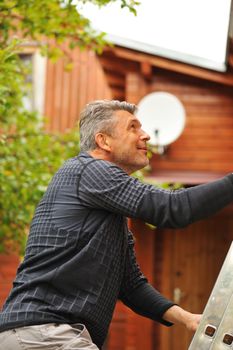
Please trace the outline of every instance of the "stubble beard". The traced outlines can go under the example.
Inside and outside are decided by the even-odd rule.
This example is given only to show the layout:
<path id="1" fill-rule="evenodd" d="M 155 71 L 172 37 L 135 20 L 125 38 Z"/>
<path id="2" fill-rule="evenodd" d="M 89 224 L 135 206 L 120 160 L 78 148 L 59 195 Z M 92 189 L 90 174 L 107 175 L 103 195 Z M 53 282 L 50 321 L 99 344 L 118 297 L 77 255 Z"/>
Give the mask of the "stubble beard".
<path id="1" fill-rule="evenodd" d="M 124 170 L 129 174 L 134 172 L 143 168 L 149 164 L 149 161 L 147 157 L 145 155 L 144 161 L 137 156 L 138 155 L 134 155 L 130 156 L 127 152 L 122 152 L 121 154 L 117 154 L 115 158 L 114 159 L 114 163 L 116 164 Z"/>

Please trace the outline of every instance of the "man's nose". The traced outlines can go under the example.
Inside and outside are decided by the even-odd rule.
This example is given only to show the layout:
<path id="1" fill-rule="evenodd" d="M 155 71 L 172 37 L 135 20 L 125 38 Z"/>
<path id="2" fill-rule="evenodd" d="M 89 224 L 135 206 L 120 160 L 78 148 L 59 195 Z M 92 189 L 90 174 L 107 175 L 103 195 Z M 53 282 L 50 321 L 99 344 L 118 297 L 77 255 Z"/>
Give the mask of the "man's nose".
<path id="1" fill-rule="evenodd" d="M 143 129 L 142 132 L 141 138 L 144 140 L 149 141 L 150 139 L 150 137 Z"/>

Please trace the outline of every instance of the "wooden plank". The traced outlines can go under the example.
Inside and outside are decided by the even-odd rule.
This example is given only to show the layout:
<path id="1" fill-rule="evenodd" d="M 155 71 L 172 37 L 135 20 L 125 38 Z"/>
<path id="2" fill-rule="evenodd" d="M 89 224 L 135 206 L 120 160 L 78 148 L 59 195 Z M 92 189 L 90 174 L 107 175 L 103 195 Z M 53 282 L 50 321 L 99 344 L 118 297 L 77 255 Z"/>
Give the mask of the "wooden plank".
<path id="1" fill-rule="evenodd" d="M 152 66 L 149 62 L 145 61 L 143 61 L 140 66 L 141 68 L 141 72 L 144 78 L 147 80 L 151 81 L 152 79 L 153 73 Z"/>
<path id="2" fill-rule="evenodd" d="M 51 131 L 53 122 L 52 120 L 53 116 L 53 109 L 54 93 L 54 89 L 55 65 L 49 60 L 47 61 L 46 76 L 46 81 L 45 100 L 45 108 L 46 122 L 45 126 L 46 130 Z"/>
<path id="3" fill-rule="evenodd" d="M 225 127 L 225 125 L 223 125 L 218 128 L 211 126 L 208 128 L 200 128 L 202 127 L 194 128 L 186 128 L 185 132 L 186 133 L 181 136 L 190 137 L 197 137 L 197 136 L 217 138 L 232 137 L 232 128 L 228 129 L 230 128 Z"/>
<path id="4" fill-rule="evenodd" d="M 168 156 L 172 159 L 174 159 L 187 160 L 191 162 L 194 161 L 200 161 L 198 162 L 205 161 L 214 161 L 217 159 L 221 160 L 221 162 L 226 162 L 230 159 L 232 158 L 232 150 L 220 150 L 220 151 L 217 149 L 213 152 L 212 148 L 211 150 L 202 149 L 201 152 L 197 153 L 196 149 L 192 150 L 182 149 L 169 148 Z"/>
<path id="5" fill-rule="evenodd" d="M 213 148 L 218 148 L 218 150 L 231 150 L 233 146 L 232 136 L 221 138 L 215 139 L 214 141 L 212 137 L 204 138 L 196 138 L 191 140 L 187 137 L 185 136 L 180 139 L 174 142 L 168 149 L 168 152 L 170 148 L 179 149 L 196 150 L 197 153 L 197 149 L 201 150 L 203 149 L 210 150 L 213 152 L 216 150 Z"/>
<path id="6" fill-rule="evenodd" d="M 86 104 L 88 100 L 87 97 L 88 91 L 87 86 L 88 68 L 86 63 L 87 61 L 87 57 L 88 53 L 86 51 L 82 51 L 81 53 L 80 51 L 80 63 L 79 82 L 79 92 L 78 97 L 79 105 L 80 109 L 83 109 Z"/>
<path id="7" fill-rule="evenodd" d="M 103 100 L 101 99 L 108 99 L 111 95 L 112 97 L 112 92 L 110 88 L 107 83 L 106 74 L 105 76 L 104 70 L 97 56 L 97 72 L 96 86 L 98 87 L 97 92 L 97 99 Z"/>
<path id="8" fill-rule="evenodd" d="M 73 67 L 70 78 L 70 112 L 69 116 L 68 125 L 69 128 L 73 128 L 75 125 L 78 119 L 80 111 L 79 110 L 78 102 L 79 84 L 79 79 L 78 79 L 80 67 L 79 58 L 80 53 L 79 50 L 74 50 L 73 52 L 72 50 Z"/>
<path id="9" fill-rule="evenodd" d="M 112 87 L 118 87 L 122 89 L 123 91 L 125 87 L 125 80 L 124 76 L 116 75 L 117 74 L 107 73 L 106 71 L 106 79 L 108 84 Z"/>
<path id="10" fill-rule="evenodd" d="M 119 87 L 120 88 L 116 87 L 112 87 L 111 90 L 113 98 L 113 99 L 120 100 L 124 100 L 124 95 L 125 97 L 124 91 L 123 89 Z"/>
<path id="11" fill-rule="evenodd" d="M 233 113 L 233 109 L 232 107 L 232 112 L 228 114 L 224 110 L 222 116 L 219 116 L 219 115 L 218 111 L 213 114 L 213 113 L 208 114 L 204 113 L 193 113 L 194 114 L 188 113 L 188 114 L 186 122 L 187 127 L 192 128 L 199 128 L 197 127 L 204 128 L 209 127 L 209 126 L 221 128 L 222 126 L 227 127 L 229 127 L 233 129 L 233 119 L 232 117 Z"/>
<path id="12" fill-rule="evenodd" d="M 199 161 L 195 162 L 188 160 L 177 160 L 171 159 L 164 161 L 161 158 L 160 160 L 156 159 L 152 159 L 150 163 L 151 163 L 152 168 L 157 169 L 155 168 L 162 170 L 178 170 L 176 171 L 187 169 L 197 171 L 205 171 L 216 172 L 227 173 L 225 174 L 232 172 L 232 160 L 230 159 L 227 161 L 216 160 L 209 163 L 205 161 L 201 162 Z"/>
<path id="13" fill-rule="evenodd" d="M 128 102 L 137 104 L 142 97 L 148 93 L 148 86 L 147 82 L 143 79 L 139 73 L 132 72 L 128 72 L 126 76 L 126 91 L 125 95 L 126 99 Z"/>
<path id="14" fill-rule="evenodd" d="M 233 86 L 233 74 L 231 71 L 226 73 L 221 73 L 193 66 L 172 60 L 166 59 L 158 56 L 142 53 L 128 49 L 115 46 L 114 48 L 110 49 L 106 49 L 106 51 L 110 51 L 117 57 L 126 59 L 133 62 L 143 62 L 145 61 L 156 67 L 162 68 L 168 70 L 184 74 L 194 77 L 198 77 L 198 78 L 216 82 L 229 86 Z"/>
<path id="15" fill-rule="evenodd" d="M 60 129 L 63 133 L 68 127 L 68 124 L 70 112 L 70 86 L 71 76 L 71 72 L 66 72 L 64 69 L 63 74 L 62 94 L 62 95 L 60 111 L 61 115 Z"/>
<path id="16" fill-rule="evenodd" d="M 176 171 L 172 170 L 168 171 L 162 170 L 156 170 L 151 174 L 147 176 L 146 175 L 145 181 L 152 184 L 173 183 L 180 183 L 183 185 L 194 185 L 206 183 L 212 181 L 219 179 L 225 175 L 225 173 L 217 173 L 192 171 Z"/>
<path id="17" fill-rule="evenodd" d="M 137 63 L 128 61 L 121 60 L 112 56 L 109 58 L 104 55 L 99 57 L 100 62 L 103 68 L 109 70 L 107 71 L 118 72 L 118 70 L 121 74 L 125 74 L 132 71 L 136 71 L 137 70 L 139 65 Z"/>
<path id="18" fill-rule="evenodd" d="M 87 65 L 88 69 L 87 76 L 87 83 L 86 81 L 87 87 L 87 102 L 95 100 L 97 85 L 96 78 L 97 80 L 97 69 L 98 69 L 95 54 L 94 52 L 89 51 L 88 54 L 88 58 Z"/>
<path id="19" fill-rule="evenodd" d="M 63 60 L 60 59 L 55 65 L 55 69 L 54 84 L 53 88 L 54 90 L 54 97 L 53 101 L 50 102 L 53 103 L 53 109 L 52 130 L 59 131 L 61 131 L 61 105 L 62 95 L 63 75 L 64 65 Z"/>

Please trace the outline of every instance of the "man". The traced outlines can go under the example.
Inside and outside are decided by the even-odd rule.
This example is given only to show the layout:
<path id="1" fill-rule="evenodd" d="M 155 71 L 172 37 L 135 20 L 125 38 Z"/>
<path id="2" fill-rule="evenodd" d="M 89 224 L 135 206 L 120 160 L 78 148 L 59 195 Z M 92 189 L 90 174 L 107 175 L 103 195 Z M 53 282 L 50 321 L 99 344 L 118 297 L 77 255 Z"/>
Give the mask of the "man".
<path id="1" fill-rule="evenodd" d="M 133 237 L 127 226 L 126 217 L 138 218 L 160 227 L 182 227 L 213 213 L 232 202 L 233 198 L 233 174 L 212 183 L 178 191 L 170 192 L 140 182 L 129 174 L 148 165 L 147 150 L 147 143 L 149 136 L 142 130 L 140 122 L 135 116 L 136 106 L 125 102 L 113 101 L 98 101 L 88 104 L 81 115 L 80 130 L 81 154 L 65 162 L 55 175 L 37 208 L 31 226 L 24 260 L 20 266 L 11 292 L 0 315 L 0 350 L 15 349 L 76 349 L 99 350 L 105 340 L 117 298 L 141 315 L 169 326 L 173 323 L 180 323 L 194 331 L 199 323 L 200 316 L 184 310 L 158 293 L 147 281 L 136 262 Z"/>

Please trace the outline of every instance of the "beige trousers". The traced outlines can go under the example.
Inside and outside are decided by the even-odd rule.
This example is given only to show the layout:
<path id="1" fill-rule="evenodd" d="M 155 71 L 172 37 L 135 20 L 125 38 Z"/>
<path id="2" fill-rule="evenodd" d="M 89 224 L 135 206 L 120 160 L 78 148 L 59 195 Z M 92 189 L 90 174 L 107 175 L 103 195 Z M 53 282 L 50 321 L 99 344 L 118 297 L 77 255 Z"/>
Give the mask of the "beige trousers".
<path id="1" fill-rule="evenodd" d="M 70 350 L 99 350 L 96 345 L 92 341 L 90 336 L 84 325 L 80 324 L 75 324 L 71 325 L 67 324 L 60 324 L 48 323 L 50 324 L 36 325 L 23 327 L 5 331 L 0 333 L 0 350 Z"/>

